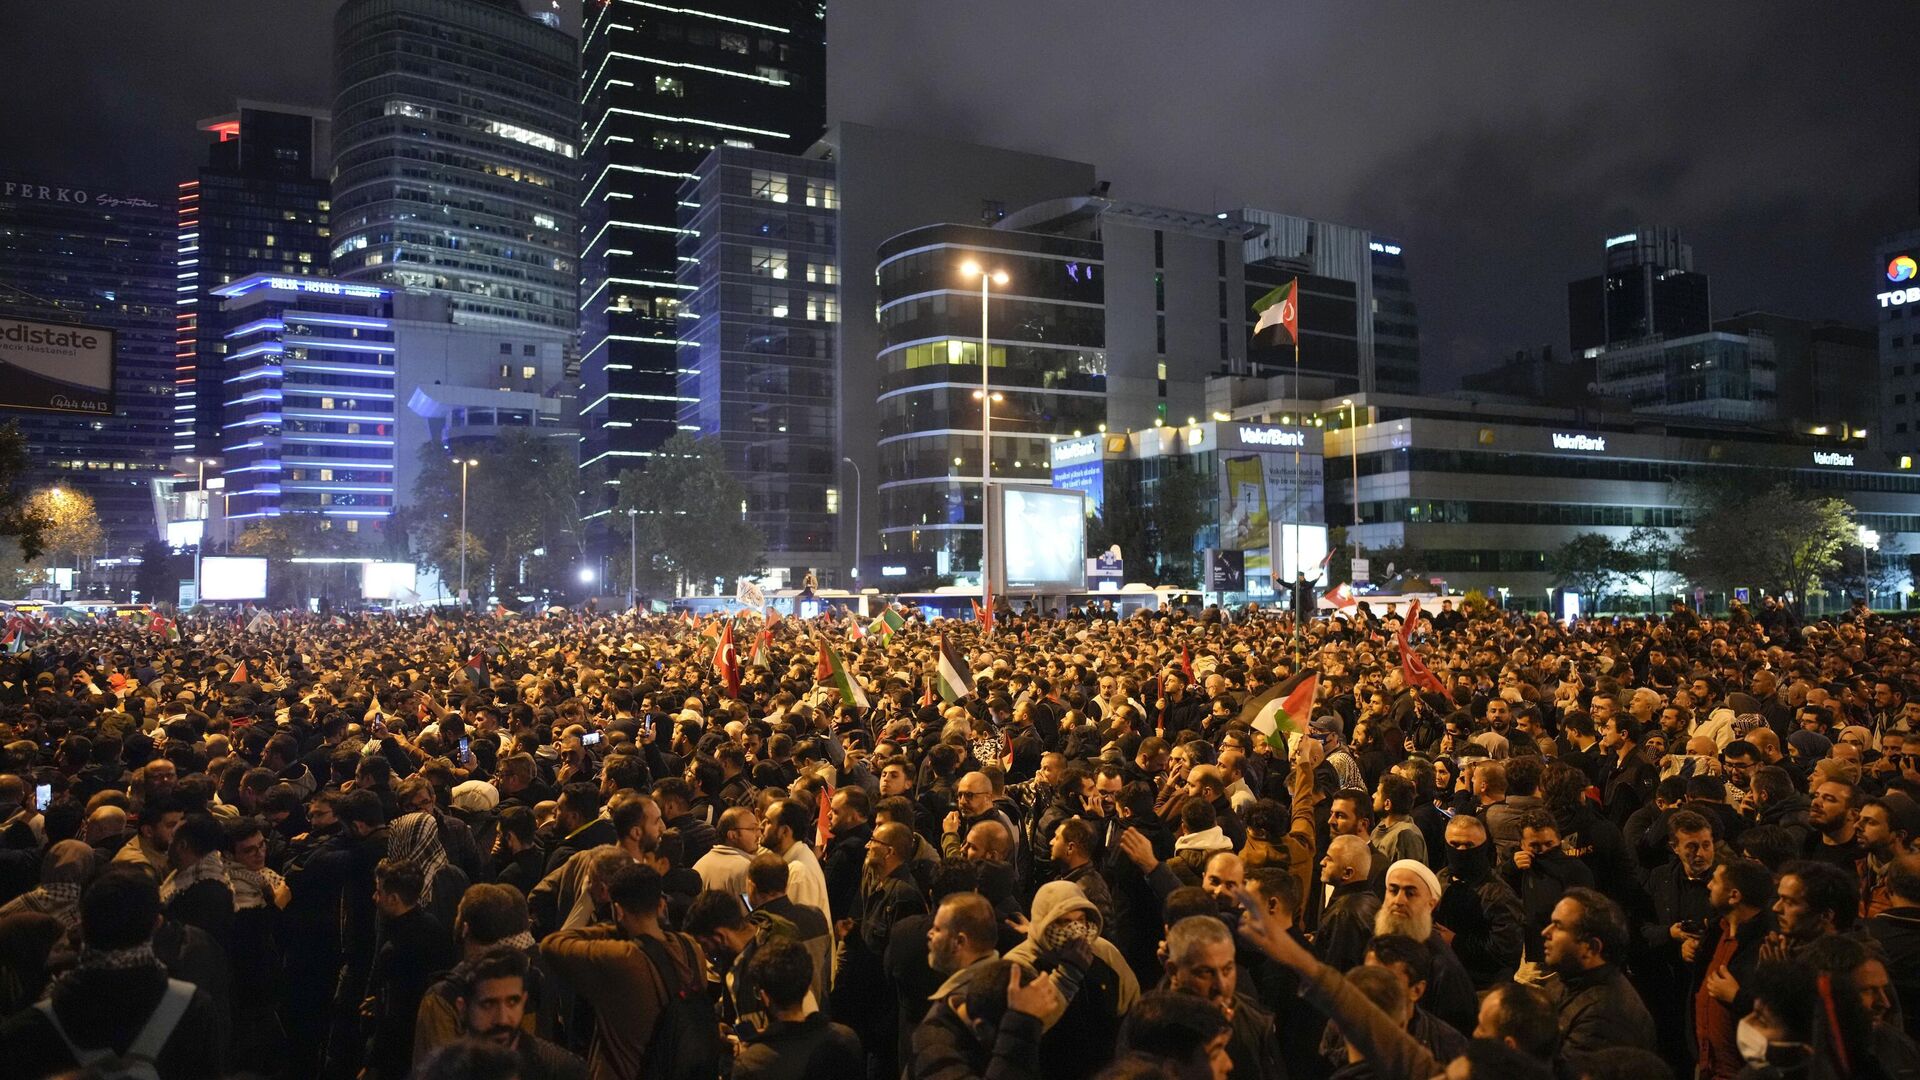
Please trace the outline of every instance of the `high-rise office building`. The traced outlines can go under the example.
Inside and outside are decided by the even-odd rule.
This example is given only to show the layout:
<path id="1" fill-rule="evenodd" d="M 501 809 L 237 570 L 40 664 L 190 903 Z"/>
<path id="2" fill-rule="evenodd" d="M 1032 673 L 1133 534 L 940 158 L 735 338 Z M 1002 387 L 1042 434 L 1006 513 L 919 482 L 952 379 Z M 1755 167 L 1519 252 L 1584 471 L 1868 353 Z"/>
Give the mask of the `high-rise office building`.
<path id="1" fill-rule="evenodd" d="M 720 440 L 728 466 L 746 489 L 746 519 L 766 537 L 767 566 L 793 583 L 833 560 L 840 455 L 836 453 L 834 336 L 839 316 L 835 237 L 837 194 L 833 164 L 818 159 L 723 147 L 711 153 L 682 188 L 679 283 L 688 287 L 680 308 L 680 428 Z"/>
<path id="2" fill-rule="evenodd" d="M 240 101 L 231 113 L 201 121 L 198 128 L 214 137 L 196 179 L 178 185 L 179 283 L 172 452 L 185 455 L 218 456 L 221 437 L 226 323 L 212 290 L 258 272 L 295 276 L 327 275 L 329 187 L 325 178 L 331 150 L 327 112 Z"/>
<path id="3" fill-rule="evenodd" d="M 0 410 L 0 422 L 17 419 L 28 440 L 32 466 L 27 487 L 71 484 L 92 497 L 106 533 L 107 551 L 79 554 L 126 556 L 156 534 L 153 484 L 166 475 L 175 391 L 174 300 L 192 290 L 175 284 L 176 232 L 172 208 L 160 194 L 125 192 L 22 176 L 0 182 L 0 312 L 21 318 L 99 326 L 116 331 L 115 413 L 110 417 Z"/>
<path id="4" fill-rule="evenodd" d="M 1772 419 L 1779 415 L 1777 383 L 1778 365 L 1774 341 L 1768 336 L 1712 331 L 1700 334 L 1648 339 L 1594 350 L 1595 380 L 1599 396 L 1623 400 L 1634 412 L 1745 421 Z"/>
<path id="5" fill-rule="evenodd" d="M 1920 228 L 1887 237 L 1878 247 L 1874 278 L 1876 327 L 1878 340 L 1879 445 L 1910 457 L 1920 455 Z"/>
<path id="6" fill-rule="evenodd" d="M 355 534 L 374 531 L 391 515 L 394 503 L 396 342 L 392 320 L 393 290 L 377 285 L 264 274 L 247 277 L 212 290 L 224 307 L 227 391 L 223 429 L 224 520 L 240 531 L 259 520 L 294 513 L 319 514 L 323 526 Z"/>
<path id="7" fill-rule="evenodd" d="M 1272 283 L 1247 299 L 1254 299 L 1289 279 L 1300 277 L 1301 377 L 1327 379 L 1328 393 L 1378 392 L 1417 393 L 1420 385 L 1418 316 L 1401 243 L 1366 230 L 1269 210 L 1248 208 L 1238 214 L 1249 226 L 1257 226 L 1242 246 L 1250 283 Z M 1291 376 L 1295 360 L 1290 342 L 1283 348 L 1268 342 L 1250 345 L 1247 358 L 1254 374 Z M 1255 318 L 1243 302 L 1238 313 L 1252 325 Z"/>
<path id="8" fill-rule="evenodd" d="M 685 337 L 681 308 L 690 287 L 680 281 L 681 187 L 715 148 L 797 152 L 816 140 L 824 122 L 824 24 L 819 0 L 715 0 L 692 8 L 632 0 L 609 0 L 587 6 L 581 46 L 584 75 L 580 168 L 582 468 L 600 466 L 611 472 L 638 465 L 680 426 L 679 347 Z"/>
<path id="9" fill-rule="evenodd" d="M 1239 221 L 1081 194 L 1011 211 L 995 227 L 954 223 L 927 226 L 894 236 L 878 248 L 880 334 L 878 403 L 882 552 L 931 554 L 938 575 L 979 570 L 982 406 L 992 409 L 991 477 L 999 481 L 1048 482 L 1052 468 L 1050 444 L 1059 438 L 1196 425 L 1204 413 L 1206 376 L 1237 369 L 1244 363 L 1246 332 L 1238 301 L 1244 291 L 1240 247 L 1248 227 Z M 986 364 L 993 400 L 981 400 L 981 285 L 968 264 L 996 275 L 988 293 Z"/>
<path id="10" fill-rule="evenodd" d="M 1668 227 L 1644 227 L 1606 239 L 1602 275 L 1570 282 L 1567 289 L 1570 343 L 1574 356 L 1591 357 L 1600 349 L 1662 337 L 1674 338 L 1706 333 L 1711 329 L 1709 278 L 1695 271 L 1692 248 L 1681 240 L 1678 230 Z"/>
<path id="11" fill-rule="evenodd" d="M 1873 330 L 1829 320 L 1818 322 L 1766 312 L 1742 312 L 1713 322 L 1715 331 L 1770 340 L 1774 352 L 1777 413 L 1778 419 L 1805 422 L 1805 426 L 1871 433 L 1879 413 L 1878 364 Z"/>
<path id="12" fill-rule="evenodd" d="M 226 539 L 260 519 L 300 513 L 319 515 L 324 527 L 372 536 L 412 495 L 422 456 L 466 446 L 517 428 L 568 440 L 575 437 L 573 396 L 565 372 L 568 341 L 532 323 L 456 323 L 449 297 L 431 290 L 403 290 L 326 278 L 257 274 L 212 290 L 226 324 L 223 502 L 216 514 Z"/>
<path id="13" fill-rule="evenodd" d="M 854 462 L 842 476 L 838 548 L 843 566 L 851 569 L 856 551 L 868 559 L 880 549 L 882 489 L 882 454 L 891 452 L 887 438 L 876 442 L 874 404 L 885 396 L 908 392 L 901 376 L 888 376 L 877 359 L 883 348 L 897 343 L 869 313 L 877 310 L 882 298 L 877 271 L 878 251 L 896 235 L 937 221 L 989 225 L 1006 218 L 1009 209 L 1094 191 L 1097 176 L 1091 164 L 853 123 L 836 123 L 809 156 L 823 156 L 835 165 L 841 207 L 837 259 L 841 310 L 836 347 L 838 364 L 836 420 L 840 453 Z M 961 256 L 955 253 L 946 280 L 955 289 L 979 286 L 960 277 Z M 955 338 L 978 338 L 978 307 L 971 330 L 955 323 Z M 970 542 L 977 553 L 977 523 Z"/>
<path id="14" fill-rule="evenodd" d="M 436 291 L 450 298 L 457 322 L 528 322 L 570 334 L 577 327 L 578 44 L 568 35 L 524 13 L 514 0 L 347 0 L 335 15 L 331 274 L 341 279 Z"/>

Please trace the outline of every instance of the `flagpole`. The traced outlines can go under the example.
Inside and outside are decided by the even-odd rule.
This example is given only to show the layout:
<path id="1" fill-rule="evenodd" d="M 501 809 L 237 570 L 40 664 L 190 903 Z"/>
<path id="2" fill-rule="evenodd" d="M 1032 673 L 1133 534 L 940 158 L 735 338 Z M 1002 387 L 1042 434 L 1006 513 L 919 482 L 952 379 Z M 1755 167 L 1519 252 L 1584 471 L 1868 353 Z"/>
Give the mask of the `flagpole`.
<path id="1" fill-rule="evenodd" d="M 1296 586 L 1294 596 L 1294 633 L 1293 638 L 1295 667 L 1299 667 L 1303 625 L 1305 617 L 1300 594 Z M 1293 335 L 1294 376 L 1293 385 L 1293 397 L 1297 405 L 1301 401 L 1300 388 L 1300 350 L 1297 325 L 1298 295 L 1296 284 L 1295 301 L 1296 325 Z M 1301 447 L 1297 441 L 1294 448 L 1294 462 L 1291 497 L 1295 510 L 1293 517 L 1298 518 L 1300 510 L 1301 465 Z M 1299 540 L 1301 525 L 1297 520 L 1292 523 L 1292 544 L 1297 578 L 1304 576 L 1301 565 Z"/>

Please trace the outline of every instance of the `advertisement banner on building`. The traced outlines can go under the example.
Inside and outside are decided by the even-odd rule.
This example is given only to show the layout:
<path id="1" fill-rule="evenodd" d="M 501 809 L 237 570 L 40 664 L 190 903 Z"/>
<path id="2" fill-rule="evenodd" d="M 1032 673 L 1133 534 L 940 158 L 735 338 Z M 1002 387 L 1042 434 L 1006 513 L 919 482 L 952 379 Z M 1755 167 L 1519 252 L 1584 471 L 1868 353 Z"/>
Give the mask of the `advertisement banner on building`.
<path id="1" fill-rule="evenodd" d="M 1104 456 L 1099 435 L 1057 441 L 1050 446 L 1052 487 L 1080 491 L 1086 494 L 1088 513 L 1097 515 L 1102 512 L 1104 503 Z"/>
<path id="2" fill-rule="evenodd" d="M 1271 524 L 1283 520 L 1314 520 L 1323 517 L 1323 459 L 1318 455 L 1302 455 L 1297 464 L 1290 453 L 1246 453 L 1225 457 L 1221 464 L 1220 523 L 1220 548 L 1247 552 L 1245 571 L 1265 575 L 1271 563 L 1267 549 Z"/>
<path id="3" fill-rule="evenodd" d="M 1206 554 L 1206 589 L 1210 591 L 1236 593 L 1245 591 L 1245 563 L 1244 552 L 1235 550 L 1207 549 Z"/>
<path id="4" fill-rule="evenodd" d="M 106 416 L 114 413 L 115 331 L 92 326 L 0 317 L 0 407 Z"/>

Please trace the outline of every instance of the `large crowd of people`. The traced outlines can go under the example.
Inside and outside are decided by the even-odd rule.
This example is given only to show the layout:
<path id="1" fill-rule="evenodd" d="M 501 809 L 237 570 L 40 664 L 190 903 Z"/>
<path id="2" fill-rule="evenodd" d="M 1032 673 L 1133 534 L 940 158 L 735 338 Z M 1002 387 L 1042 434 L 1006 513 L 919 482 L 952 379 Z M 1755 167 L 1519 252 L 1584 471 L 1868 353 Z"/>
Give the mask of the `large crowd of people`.
<path id="1" fill-rule="evenodd" d="M 1920 1077 L 1920 660 L 1908 624 L 1864 612 L 1804 624 L 1784 605 L 1566 623 L 1447 603 L 1432 611 L 1369 610 L 1303 624 L 1268 610 L 1000 612 L 989 626 L 900 613 L 858 636 L 851 621 L 628 615 L 215 616 L 44 629 L 0 658 L 0 1075 L 528 1080 L 1296 1080 Z"/>

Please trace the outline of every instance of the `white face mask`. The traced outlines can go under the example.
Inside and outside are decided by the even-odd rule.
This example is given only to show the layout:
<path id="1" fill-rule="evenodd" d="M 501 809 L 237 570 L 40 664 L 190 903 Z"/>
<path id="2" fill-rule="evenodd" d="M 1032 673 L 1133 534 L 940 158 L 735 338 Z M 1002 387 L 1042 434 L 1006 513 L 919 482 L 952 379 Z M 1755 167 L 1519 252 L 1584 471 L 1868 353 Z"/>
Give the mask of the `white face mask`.
<path id="1" fill-rule="evenodd" d="M 1752 1022 L 1750 1018 L 1742 1018 L 1737 1025 L 1736 1036 L 1737 1047 L 1744 1061 L 1755 1067 L 1764 1067 L 1768 1062 L 1767 1054 L 1770 1043 L 1766 1037 Z"/>

